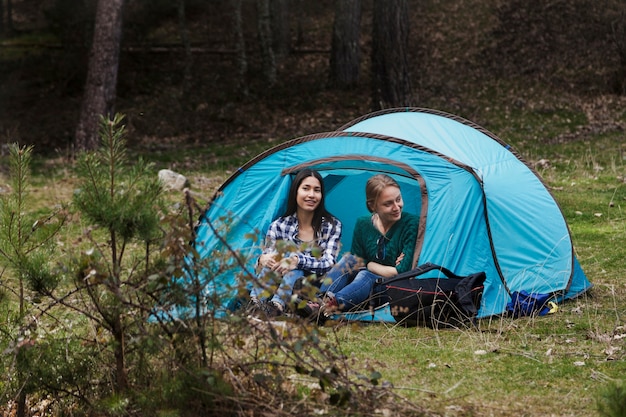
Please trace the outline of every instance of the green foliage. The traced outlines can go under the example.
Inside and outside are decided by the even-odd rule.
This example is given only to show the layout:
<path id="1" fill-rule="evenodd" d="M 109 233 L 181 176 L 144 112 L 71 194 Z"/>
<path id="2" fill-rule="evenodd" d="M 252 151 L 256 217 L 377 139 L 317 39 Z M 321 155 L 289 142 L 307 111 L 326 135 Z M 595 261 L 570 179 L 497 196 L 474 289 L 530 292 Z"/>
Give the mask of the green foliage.
<path id="1" fill-rule="evenodd" d="M 164 372 L 159 376 L 154 386 L 154 390 L 146 392 L 140 403 L 143 410 L 162 413 L 166 411 L 177 416 L 193 416 L 210 414 L 214 410 L 223 410 L 227 414 L 227 410 L 233 407 L 232 399 L 235 393 L 232 386 L 228 383 L 218 371 L 204 368 L 197 369 L 182 369 L 175 373 Z"/>
<path id="2" fill-rule="evenodd" d="M 41 364 L 42 368 L 28 370 L 29 383 L 41 378 L 48 386 L 27 385 L 41 393 L 49 393 L 59 404 L 73 402 L 62 391 L 74 386 L 84 410 L 109 414 L 179 416 L 206 414 L 210 407 L 224 415 L 236 409 L 239 413 L 279 415 L 286 409 L 292 414 L 365 415 L 375 408 L 383 415 L 443 415 L 522 414 L 535 416 L 557 414 L 595 415 L 602 406 L 605 414 L 619 410 L 623 388 L 600 394 L 596 404 L 592 395 L 608 381 L 619 379 L 624 372 L 624 287 L 621 282 L 626 234 L 623 210 L 626 193 L 622 138 L 619 132 L 576 137 L 589 123 L 583 112 L 547 106 L 539 110 L 532 101 L 518 109 L 489 102 L 499 112 L 489 119 L 498 135 L 512 141 L 531 165 L 544 158 L 548 162 L 537 169 L 558 201 L 569 224 L 579 261 L 595 287 L 589 294 L 561 305 L 557 313 L 545 317 L 514 320 L 500 317 L 485 319 L 476 330 L 439 330 L 376 325 L 330 323 L 324 328 L 289 319 L 273 323 L 253 320 L 240 313 L 216 320 L 209 307 L 216 301 L 203 298 L 203 291 L 236 264 L 241 254 L 224 249 L 190 270 L 180 259 L 189 252 L 190 228 L 202 208 L 187 200 L 186 216 L 173 212 L 161 217 L 160 234 L 121 233 L 129 228 L 105 217 L 85 216 L 85 235 L 70 238 L 75 286 L 59 297 L 64 312 L 46 310 L 46 320 L 39 319 L 37 329 L 29 327 L 9 342 L 1 336 L 2 352 L 13 352 L 0 360 L 3 370 L 11 368 L 18 344 L 26 362 Z M 124 329 L 129 390 L 115 393 L 115 347 L 119 344 L 108 321 L 115 317 L 116 312 Z M 159 321 L 147 321 L 148 309 L 173 307 L 169 302 L 177 302 L 190 317 Z M 127 242 L 117 276 L 111 266 L 111 242 Z M 17 335 L 21 324 L 1 310 L 13 327 L 3 326 L 9 334 Z M 200 271 L 207 281 L 171 279 Z M 11 392 L 17 385 L 16 379 L 0 383 L 0 391 Z M 200 175 L 211 175 L 204 161 L 199 163 Z M 53 385 L 55 374 L 68 384 Z M 233 218 L 223 218 L 220 223 L 229 228 Z M 128 193 L 127 180 L 121 180 L 121 187 Z M 127 178 L 121 168 L 114 177 Z M 129 159 L 123 151 L 108 151 Z M 109 185 L 107 174 L 97 178 Z M 68 283 L 58 282 L 57 293 Z M 194 311 L 209 312 L 196 318 Z M 314 291 L 312 286 L 305 285 L 304 292 Z M 234 288 L 245 295 L 246 288 Z M 141 237 L 151 238 L 149 246 Z M 108 167 L 106 159 L 98 164 Z M 201 151 L 211 153 L 210 146 Z"/>
<path id="3" fill-rule="evenodd" d="M 85 343 L 70 332 L 62 328 L 53 329 L 48 328 L 49 333 L 39 333 L 31 332 L 30 343 L 23 344 L 26 348 L 20 350 L 21 359 L 27 363 L 35 364 L 38 366 L 31 366 L 28 371 L 29 375 L 27 386 L 31 392 L 49 393 L 53 395 L 70 390 L 75 387 L 84 387 L 85 391 L 83 395 L 87 394 L 93 382 L 97 365 L 94 361 L 98 351 L 97 346 Z"/>
<path id="4" fill-rule="evenodd" d="M 74 203 L 79 211 L 94 225 L 102 227 L 109 231 L 113 237 L 119 236 L 126 241 L 136 237 L 145 241 L 150 241 L 159 235 L 159 212 L 155 208 L 162 191 L 158 178 L 150 172 L 153 168 L 152 164 L 147 163 L 141 158 L 130 165 L 127 155 L 122 116 L 116 115 L 113 120 L 102 120 L 100 133 L 103 144 L 96 154 L 85 154 L 77 166 L 77 172 L 81 179 L 78 192 L 74 195 Z"/>
<path id="5" fill-rule="evenodd" d="M 603 417 L 626 417 L 626 385 L 622 382 L 612 382 L 605 386 L 601 389 L 597 400 L 597 404 L 599 415 Z"/>
<path id="6" fill-rule="evenodd" d="M 21 270 L 22 276 L 28 284 L 29 289 L 36 294 L 50 294 L 55 290 L 60 281 L 61 275 L 56 271 L 51 269 L 50 262 L 54 257 L 52 251 L 42 252 L 44 251 L 38 251 L 22 261 Z"/>
<path id="7" fill-rule="evenodd" d="M 100 357 L 116 370 L 112 389 L 114 393 L 109 409 L 116 410 L 124 404 L 124 400 L 116 401 L 117 395 L 123 395 L 133 386 L 128 371 L 131 362 L 142 359 L 142 355 L 135 355 L 133 347 L 141 344 L 141 330 L 148 314 L 155 302 L 154 285 L 145 285 L 151 282 L 149 278 L 155 271 L 155 266 L 164 265 L 159 253 L 160 245 L 154 243 L 164 236 L 161 230 L 161 218 L 163 211 L 162 188 L 156 173 L 152 172 L 153 166 L 140 159 L 133 164 L 128 159 L 122 115 L 117 115 L 111 120 L 102 117 L 100 126 L 101 146 L 96 152 L 83 155 L 76 167 L 79 188 L 73 197 L 74 206 L 86 224 L 84 231 L 85 241 L 72 256 L 70 268 L 74 275 L 75 292 L 82 297 L 80 312 L 99 330 L 95 336 L 96 342 L 107 347 L 107 355 Z"/>
<path id="8" fill-rule="evenodd" d="M 29 179 L 32 147 L 21 147 L 17 144 L 10 144 L 9 149 L 9 172 L 12 191 L 7 195 L 0 196 L 0 265 L 7 267 L 12 279 L 0 281 L 2 293 L 13 295 L 1 301 L 9 301 L 5 319 L 0 325 L 0 333 L 6 344 L 3 348 L 3 353 L 9 353 L 13 360 L 11 366 L 3 367 L 5 378 L 10 387 L 6 392 L 9 398 L 17 398 L 19 412 L 24 413 L 27 395 L 38 391 L 41 387 L 41 383 L 31 375 L 43 364 L 28 359 L 28 355 L 38 340 L 34 333 L 35 321 L 29 316 L 36 308 L 31 304 L 38 301 L 37 295 L 50 293 L 58 284 L 58 279 L 51 271 L 50 267 L 53 251 L 51 243 L 63 223 L 62 216 L 50 215 L 45 218 L 36 218 L 29 209 Z"/>
<path id="9" fill-rule="evenodd" d="M 129 409 L 131 405 L 129 398 L 123 395 L 119 394 L 113 394 L 113 395 L 103 398 L 99 401 L 96 407 L 99 411 L 104 413 L 113 417 L 121 416 L 125 416 L 129 414 Z"/>
<path id="10" fill-rule="evenodd" d="M 33 147 L 21 147 L 17 144 L 11 144 L 9 148 L 10 156 L 9 160 L 10 164 L 9 176 L 11 183 L 12 192 L 7 195 L 0 196 L 0 263 L 9 266 L 21 283 L 26 283 L 36 291 L 45 291 L 56 286 L 56 280 L 49 270 L 49 264 L 52 239 L 58 232 L 64 221 L 64 217 L 59 213 L 49 214 L 43 218 L 29 211 L 30 166 Z"/>

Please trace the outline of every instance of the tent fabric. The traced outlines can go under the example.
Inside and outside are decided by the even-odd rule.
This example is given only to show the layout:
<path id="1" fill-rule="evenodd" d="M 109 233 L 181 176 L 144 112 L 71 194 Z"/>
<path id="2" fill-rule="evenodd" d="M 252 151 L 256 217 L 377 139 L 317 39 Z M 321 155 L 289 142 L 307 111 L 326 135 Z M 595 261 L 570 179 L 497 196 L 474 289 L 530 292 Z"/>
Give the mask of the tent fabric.
<path id="1" fill-rule="evenodd" d="M 217 309 L 225 312 L 236 298 L 237 285 L 250 279 L 263 237 L 270 222 L 283 212 L 291 180 L 297 171 L 306 167 L 318 170 L 324 178 L 327 208 L 343 222 L 342 248 L 349 251 L 355 219 L 367 213 L 364 192 L 366 179 L 377 173 L 387 173 L 400 183 L 406 211 L 418 215 L 420 220 L 413 264 L 417 266 L 429 262 L 444 266 L 460 276 L 485 271 L 487 278 L 478 317 L 503 314 L 513 292 L 523 291 L 552 295 L 561 301 L 577 296 L 592 287 L 575 257 L 570 233 L 559 206 L 537 173 L 510 146 L 478 125 L 454 115 L 427 109 L 399 108 L 372 113 L 350 122 L 337 131 L 310 135 L 288 141 L 266 151 L 245 164 L 220 187 L 198 222 L 192 263 L 204 262 L 198 279 L 207 284 L 207 293 L 221 295 Z M 381 312 L 378 319 L 386 321 L 391 317 Z M 353 314 L 350 318 L 361 319 Z"/>

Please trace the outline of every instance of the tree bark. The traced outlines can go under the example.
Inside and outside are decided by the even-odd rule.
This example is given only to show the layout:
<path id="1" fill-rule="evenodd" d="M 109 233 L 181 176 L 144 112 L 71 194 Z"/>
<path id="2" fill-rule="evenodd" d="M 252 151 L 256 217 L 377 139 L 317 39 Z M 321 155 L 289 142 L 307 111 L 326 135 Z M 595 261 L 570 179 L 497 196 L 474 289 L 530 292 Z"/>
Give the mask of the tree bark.
<path id="1" fill-rule="evenodd" d="M 122 393 L 128 390 L 129 385 L 128 380 L 128 376 L 126 368 L 125 353 L 125 331 L 120 314 L 116 314 L 114 318 L 112 329 L 112 334 L 115 341 L 114 352 L 116 367 L 116 389 L 118 393 Z"/>
<path id="2" fill-rule="evenodd" d="M 290 53 L 291 49 L 290 19 L 289 10 L 289 0 L 270 0 L 272 44 L 273 50 L 276 58 L 279 60 L 285 57 Z"/>
<path id="3" fill-rule="evenodd" d="M 276 65 L 274 53 L 272 47 L 271 26 L 270 7 L 269 0 L 257 0 L 257 10 L 258 32 L 262 58 L 263 66 L 263 73 L 268 86 L 273 86 L 276 81 Z"/>
<path id="4" fill-rule="evenodd" d="M 614 81 L 614 92 L 619 95 L 626 95 L 626 10 L 620 13 L 618 19 L 613 22 L 612 27 L 612 39 L 617 49 L 617 54 L 619 58 L 619 64 L 616 71 Z"/>
<path id="5" fill-rule="evenodd" d="M 12 0 L 0 0 L 0 34 L 11 34 L 13 31 L 13 5 Z"/>
<path id="6" fill-rule="evenodd" d="M 413 102 L 407 56 L 409 33 L 408 10 L 407 0 L 374 0 L 373 4 L 372 47 L 372 111 L 391 107 L 406 106 L 412 106 Z"/>
<path id="7" fill-rule="evenodd" d="M 7 33 L 12 33 L 14 29 L 13 24 L 13 0 L 7 0 L 6 5 L 6 27 L 5 29 L 9 32 Z"/>
<path id="8" fill-rule="evenodd" d="M 98 0 L 97 6 L 93 40 L 90 55 L 86 83 L 84 90 L 80 116 L 75 135 L 75 146 L 78 151 L 95 149 L 98 145 L 98 125 L 100 116 L 111 117 L 114 111 L 122 27 L 122 15 L 124 0 Z"/>
<path id="9" fill-rule="evenodd" d="M 335 17 L 334 21 L 330 60 L 330 70 L 329 79 L 332 86 L 343 88 L 350 88 L 355 86 L 358 82 L 360 74 L 360 44 L 361 0 L 337 0 L 335 3 Z"/>
<path id="10" fill-rule="evenodd" d="M 191 43 L 189 37 L 189 31 L 187 26 L 186 15 L 185 0 L 178 0 L 178 16 L 179 30 L 181 41 L 185 54 L 183 73 L 182 93 L 184 97 L 189 92 L 192 82 L 191 72 L 193 63 L 193 59 L 191 47 Z"/>
<path id="11" fill-rule="evenodd" d="M 4 34 L 5 28 L 5 15 L 4 0 L 0 0 L 0 34 Z"/>
<path id="12" fill-rule="evenodd" d="M 306 18 L 305 8 L 306 0 L 294 0 L 294 9 L 300 11 L 296 13 L 295 24 L 296 28 L 295 45 L 299 46 L 303 45 L 305 41 L 304 34 L 304 29 L 303 29 Z"/>
<path id="13" fill-rule="evenodd" d="M 233 8 L 235 45 L 237 69 L 237 84 L 238 90 L 244 97 L 248 95 L 247 74 L 248 65 L 245 47 L 246 45 L 243 31 L 242 0 L 230 0 Z"/>
<path id="14" fill-rule="evenodd" d="M 6 0 L 5 17 L 6 18 L 5 23 L 5 33 L 9 33 L 10 34 L 12 33 L 14 29 L 13 24 L 13 1 L 11 0 Z"/>

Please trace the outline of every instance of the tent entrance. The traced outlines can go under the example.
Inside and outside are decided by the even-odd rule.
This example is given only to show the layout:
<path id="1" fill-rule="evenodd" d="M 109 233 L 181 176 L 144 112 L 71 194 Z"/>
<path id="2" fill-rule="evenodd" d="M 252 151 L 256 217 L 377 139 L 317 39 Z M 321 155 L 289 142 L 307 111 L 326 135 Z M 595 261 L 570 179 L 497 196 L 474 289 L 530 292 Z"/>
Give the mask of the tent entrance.
<path id="1" fill-rule="evenodd" d="M 404 202 L 404 211 L 418 215 L 420 219 L 420 226 L 418 230 L 424 230 L 428 206 L 427 192 L 423 178 L 415 169 L 405 164 L 393 160 L 365 155 L 345 155 L 341 157 L 312 160 L 283 170 L 282 175 L 294 175 L 301 170 L 307 168 L 317 170 L 323 176 L 326 195 L 326 208 L 335 216 L 341 220 L 343 225 L 342 246 L 342 252 L 350 250 L 356 217 L 370 214 L 366 206 L 365 187 L 367 180 L 374 175 L 382 173 L 389 175 L 397 181 L 401 189 Z M 416 244 L 416 258 L 422 245 Z M 417 242 L 422 242 L 423 236 L 419 233 Z"/>

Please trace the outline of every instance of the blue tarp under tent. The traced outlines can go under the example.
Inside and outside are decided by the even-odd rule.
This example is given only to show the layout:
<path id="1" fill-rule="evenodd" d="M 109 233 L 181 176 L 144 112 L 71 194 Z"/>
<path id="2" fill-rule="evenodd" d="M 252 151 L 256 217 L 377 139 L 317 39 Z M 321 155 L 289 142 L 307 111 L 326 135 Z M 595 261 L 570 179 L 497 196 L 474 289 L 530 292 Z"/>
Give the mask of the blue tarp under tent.
<path id="1" fill-rule="evenodd" d="M 576 258 L 569 229 L 559 206 L 537 172 L 508 145 L 489 131 L 463 118 L 438 111 L 419 108 L 395 108 L 364 115 L 335 131 L 310 135 L 287 141 L 266 151 L 252 159 L 226 180 L 216 193 L 199 219 L 193 253 L 187 261 L 192 265 L 202 261 L 202 268 L 189 268 L 190 274 L 205 286 L 206 299 L 215 304 L 206 307 L 216 314 L 227 314 L 237 300 L 237 289 L 242 282 L 251 278 L 265 232 L 271 221 L 283 213 L 289 188 L 295 173 L 304 168 L 315 169 L 323 175 L 326 192 L 326 207 L 343 222 L 342 249 L 350 250 L 354 222 L 358 216 L 368 214 L 365 202 L 365 184 L 368 178 L 377 173 L 389 174 L 400 184 L 405 204 L 404 210 L 419 215 L 418 235 L 415 244 L 414 266 L 430 263 L 444 266 L 458 275 L 466 275 L 484 270 L 486 277 L 478 318 L 504 314 L 513 293 L 523 291 L 550 295 L 560 302 L 581 295 L 591 286 Z M 346 315 L 347 319 L 362 320 L 394 321 L 388 311 L 379 309 L 375 317 L 357 312 Z"/>

